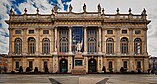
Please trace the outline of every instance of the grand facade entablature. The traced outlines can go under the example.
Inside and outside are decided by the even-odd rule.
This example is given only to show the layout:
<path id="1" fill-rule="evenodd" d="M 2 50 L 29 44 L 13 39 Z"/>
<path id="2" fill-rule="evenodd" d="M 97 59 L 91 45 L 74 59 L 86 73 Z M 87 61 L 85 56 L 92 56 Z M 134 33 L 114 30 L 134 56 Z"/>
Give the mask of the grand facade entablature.
<path id="1" fill-rule="evenodd" d="M 70 4 L 69 11 L 65 12 L 59 12 L 56 5 L 52 10 L 52 14 L 39 14 L 39 8 L 36 14 L 28 14 L 26 7 L 24 10 L 24 14 L 19 15 L 15 14 L 11 8 L 10 13 L 10 19 L 5 21 L 9 26 L 8 31 L 9 29 L 9 49 L 8 62 L 10 66 L 8 70 L 10 71 L 19 69 L 19 66 L 23 66 L 24 69 L 28 67 L 32 69 L 38 67 L 40 71 L 43 71 L 44 66 L 46 66 L 54 73 L 62 73 L 66 72 L 71 73 L 71 71 L 74 67 L 76 63 L 81 61 L 82 65 L 87 73 L 94 72 L 101 72 L 103 67 L 106 67 L 106 70 L 109 71 L 119 72 L 120 68 L 123 67 L 129 71 L 134 71 L 138 70 L 147 71 L 148 67 L 148 63 L 147 42 L 147 25 L 151 22 L 147 18 L 146 10 L 145 9 L 139 14 L 133 14 L 130 8 L 127 14 L 122 14 L 118 8 L 117 9 L 115 14 L 107 14 L 103 8 L 101 8 L 100 3 L 97 8 L 99 10 L 94 12 L 89 12 L 86 10 L 86 6 L 84 3 L 83 11 L 79 13 L 73 12 L 73 8 Z"/>

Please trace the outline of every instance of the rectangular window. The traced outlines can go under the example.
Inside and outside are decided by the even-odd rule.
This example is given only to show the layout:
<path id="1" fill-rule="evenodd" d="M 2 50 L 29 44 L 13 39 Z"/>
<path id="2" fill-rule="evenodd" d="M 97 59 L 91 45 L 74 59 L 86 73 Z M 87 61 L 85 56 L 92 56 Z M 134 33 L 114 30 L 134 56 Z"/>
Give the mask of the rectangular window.
<path id="1" fill-rule="evenodd" d="M 140 69 L 141 67 L 141 61 L 137 61 L 137 68 Z"/>
<path id="2" fill-rule="evenodd" d="M 15 67 L 18 72 L 19 69 L 19 61 L 16 61 L 15 63 Z"/>
<path id="3" fill-rule="evenodd" d="M 122 30 L 122 34 L 127 34 L 127 30 Z"/>
<path id="4" fill-rule="evenodd" d="M 44 61 L 44 68 L 48 66 L 47 61 Z"/>
<path id="5" fill-rule="evenodd" d="M 43 30 L 43 34 L 49 34 L 49 30 Z"/>
<path id="6" fill-rule="evenodd" d="M 29 34 L 34 34 L 34 30 L 29 30 Z"/>
<path id="7" fill-rule="evenodd" d="M 15 34 L 21 34 L 21 30 L 15 30 Z"/>
<path id="8" fill-rule="evenodd" d="M 113 34 L 113 30 L 107 30 L 107 34 Z"/>
<path id="9" fill-rule="evenodd" d="M 109 69 L 112 69 L 112 61 L 110 61 L 109 64 Z"/>
<path id="10" fill-rule="evenodd" d="M 32 71 L 33 67 L 33 61 L 29 61 L 29 67 Z"/>
<path id="11" fill-rule="evenodd" d="M 141 34 L 141 31 L 139 30 L 135 30 L 135 34 Z"/>
<path id="12" fill-rule="evenodd" d="M 127 66 L 127 61 L 124 61 L 123 64 L 123 66 L 126 70 Z"/>

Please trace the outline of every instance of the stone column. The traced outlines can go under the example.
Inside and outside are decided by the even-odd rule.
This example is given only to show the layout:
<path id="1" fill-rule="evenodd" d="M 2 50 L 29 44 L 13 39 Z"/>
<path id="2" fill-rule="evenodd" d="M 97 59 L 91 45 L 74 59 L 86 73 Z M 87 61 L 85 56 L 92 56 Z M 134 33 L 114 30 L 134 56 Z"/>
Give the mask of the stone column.
<path id="1" fill-rule="evenodd" d="M 25 55 L 26 55 L 27 51 L 27 47 L 26 49 L 27 45 L 27 28 L 23 28 L 23 36 L 22 49 L 22 54 Z"/>
<path id="2" fill-rule="evenodd" d="M 106 53 L 105 52 L 105 30 L 103 28 L 102 33 L 102 52 Z"/>
<path id="3" fill-rule="evenodd" d="M 57 56 L 53 56 L 53 73 L 59 72 L 58 71 L 58 61 L 59 61 Z"/>
<path id="4" fill-rule="evenodd" d="M 134 64 L 135 66 L 134 61 L 134 57 L 131 57 L 130 60 L 130 64 L 129 62 L 130 66 L 130 71 L 134 71 Z"/>
<path id="5" fill-rule="evenodd" d="M 50 50 L 51 48 L 51 54 L 54 50 L 54 29 L 52 27 L 51 32 L 51 45 Z"/>
<path id="6" fill-rule="evenodd" d="M 124 65 L 121 64 L 121 58 L 119 57 L 117 57 L 117 64 L 116 62 L 117 67 L 115 67 L 116 69 L 115 68 L 116 72 L 120 72 L 120 68 Z"/>
<path id="7" fill-rule="evenodd" d="M 102 56 L 99 56 L 98 59 L 98 65 L 97 63 L 98 68 L 98 72 L 102 73 L 100 72 L 102 72 L 102 68 L 103 64 Z"/>
<path id="8" fill-rule="evenodd" d="M 37 28 L 36 30 L 37 34 L 36 39 L 37 37 L 36 44 L 36 54 L 37 56 L 40 52 L 40 47 L 39 49 L 40 45 L 40 28 Z"/>
<path id="9" fill-rule="evenodd" d="M 130 39 L 130 55 L 131 55 L 135 54 L 133 52 L 133 45 L 134 47 L 133 42 L 133 29 L 131 28 L 129 28 L 130 34 L 129 38 L 130 37 L 129 41 Z"/>
<path id="10" fill-rule="evenodd" d="M 51 57 L 48 59 L 50 60 L 49 62 L 50 68 L 49 66 L 50 70 L 50 73 L 53 73 L 53 58 Z"/>
<path id="11" fill-rule="evenodd" d="M 70 73 L 72 69 L 72 56 L 68 56 L 68 73 Z"/>
<path id="12" fill-rule="evenodd" d="M 54 45 L 55 43 L 54 47 L 55 45 L 54 50 L 54 54 L 57 54 L 57 46 L 58 48 L 57 39 L 58 35 L 57 31 L 57 27 L 55 27 L 55 41 Z"/>
<path id="13" fill-rule="evenodd" d="M 9 29 L 9 54 L 12 54 L 13 53 L 12 48 L 12 29 L 11 28 L 7 28 Z"/>
<path id="14" fill-rule="evenodd" d="M 98 53 L 101 54 L 102 53 L 101 48 L 102 48 L 101 43 L 101 38 L 102 40 L 101 35 L 101 28 L 100 26 L 98 30 L 99 34 L 99 38 L 98 42 L 99 40 L 98 45 L 99 48 L 98 51 L 99 49 Z"/>
<path id="15" fill-rule="evenodd" d="M 87 27 L 84 27 L 84 54 L 87 54 Z"/>
<path id="16" fill-rule="evenodd" d="M 11 58 L 7 58 L 8 62 L 8 72 L 10 72 L 14 70 L 14 68 L 13 59 Z"/>
<path id="17" fill-rule="evenodd" d="M 120 28 L 117 28 L 116 35 L 116 51 L 117 55 L 120 55 Z"/>
<path id="18" fill-rule="evenodd" d="M 147 28 L 145 28 L 144 31 L 144 54 L 148 55 L 147 54 Z"/>
<path id="19" fill-rule="evenodd" d="M 69 27 L 69 54 L 72 54 L 72 29 L 73 28 Z"/>
<path id="20" fill-rule="evenodd" d="M 86 64 L 86 68 L 85 69 L 87 74 L 88 72 L 88 57 L 85 57 L 86 61 L 85 60 Z"/>
<path id="21" fill-rule="evenodd" d="M 149 67 L 149 62 L 148 58 L 144 58 L 144 62 L 143 69 L 144 67 L 143 71 L 146 73 Z"/>

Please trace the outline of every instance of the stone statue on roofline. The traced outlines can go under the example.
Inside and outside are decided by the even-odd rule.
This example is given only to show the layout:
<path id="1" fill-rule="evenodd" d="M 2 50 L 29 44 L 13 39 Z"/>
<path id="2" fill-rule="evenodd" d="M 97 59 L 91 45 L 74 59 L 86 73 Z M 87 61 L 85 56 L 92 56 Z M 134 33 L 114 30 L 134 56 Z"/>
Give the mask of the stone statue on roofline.
<path id="1" fill-rule="evenodd" d="M 101 12 L 101 7 L 99 3 L 98 6 L 98 12 Z"/>
<path id="2" fill-rule="evenodd" d="M 57 4 L 54 8 L 54 12 L 57 12 L 58 11 L 58 7 Z"/>
<path id="3" fill-rule="evenodd" d="M 84 2 L 83 11 L 86 12 L 86 4 Z"/>
<path id="4" fill-rule="evenodd" d="M 73 7 L 72 7 L 70 3 L 69 8 L 69 12 L 72 12 Z"/>

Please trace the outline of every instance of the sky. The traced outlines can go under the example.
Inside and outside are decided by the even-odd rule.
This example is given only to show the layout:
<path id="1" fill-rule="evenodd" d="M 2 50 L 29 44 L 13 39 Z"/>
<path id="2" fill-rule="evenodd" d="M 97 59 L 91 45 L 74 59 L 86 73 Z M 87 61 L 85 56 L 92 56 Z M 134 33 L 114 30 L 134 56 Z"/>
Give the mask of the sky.
<path id="1" fill-rule="evenodd" d="M 36 8 L 39 8 L 41 14 L 49 14 L 51 13 L 51 9 L 56 5 L 61 9 L 58 10 L 63 11 L 68 11 L 68 8 L 70 4 L 73 6 L 73 10 L 71 11 L 78 12 L 83 12 L 82 7 L 85 2 L 87 9 L 87 11 L 97 11 L 97 6 L 100 2 L 101 7 L 105 9 L 105 13 L 108 14 L 113 13 L 111 14 L 115 14 L 116 13 L 116 9 L 118 8 L 120 9 L 120 13 L 128 13 L 128 9 L 131 8 L 133 14 L 141 14 L 141 13 L 143 10 L 145 8 L 147 12 L 147 19 L 150 20 L 151 20 L 151 22 L 148 26 L 148 31 L 147 35 L 148 43 L 147 42 L 148 50 L 148 54 L 152 56 L 156 56 L 157 57 L 157 17 L 157 8 L 156 3 L 157 5 L 157 0 L 0 0 L 0 53 L 4 53 L 7 54 L 9 49 L 9 38 L 8 25 L 4 21 L 9 19 L 9 11 L 12 7 L 16 14 L 23 14 L 24 12 L 24 8 L 27 8 L 27 12 L 30 13 L 36 13 Z"/>

